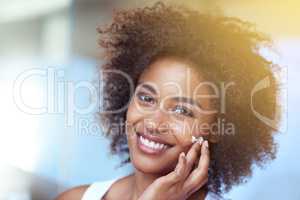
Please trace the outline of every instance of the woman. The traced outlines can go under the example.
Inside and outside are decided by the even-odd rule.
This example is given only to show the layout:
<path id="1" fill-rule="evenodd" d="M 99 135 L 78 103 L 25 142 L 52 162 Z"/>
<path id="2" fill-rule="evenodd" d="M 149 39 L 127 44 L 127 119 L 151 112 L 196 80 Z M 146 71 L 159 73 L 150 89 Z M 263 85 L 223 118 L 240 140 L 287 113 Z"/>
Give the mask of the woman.
<path id="1" fill-rule="evenodd" d="M 253 30 L 253 26 L 236 18 L 204 14 L 184 8 L 172 7 L 159 2 L 152 7 L 120 11 L 114 14 L 113 22 L 109 27 L 98 29 L 102 36 L 100 42 L 105 51 L 106 64 L 101 68 L 104 75 L 104 109 L 100 116 L 107 135 L 111 140 L 111 149 L 113 153 L 130 155 L 124 163 L 131 162 L 134 168 L 134 174 L 115 180 L 74 188 L 59 196 L 57 200 L 72 199 L 94 200 L 98 199 L 149 200 L 186 200 L 221 199 L 221 195 L 233 186 L 242 182 L 251 175 L 251 166 L 255 163 L 260 165 L 274 158 L 276 149 L 273 140 L 273 134 L 279 121 L 277 109 L 278 84 L 274 74 L 277 66 L 263 58 L 258 51 L 262 44 L 268 44 L 269 39 Z M 269 85 L 260 91 L 256 85 L 267 78 Z M 264 119 L 274 119 L 272 125 Z"/>

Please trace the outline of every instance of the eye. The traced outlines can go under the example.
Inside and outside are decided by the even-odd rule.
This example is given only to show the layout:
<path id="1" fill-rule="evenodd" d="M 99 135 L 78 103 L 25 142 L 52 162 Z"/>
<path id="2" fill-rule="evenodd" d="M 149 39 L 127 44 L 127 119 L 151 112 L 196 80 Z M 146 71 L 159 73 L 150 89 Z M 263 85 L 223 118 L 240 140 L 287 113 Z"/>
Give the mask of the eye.
<path id="1" fill-rule="evenodd" d="M 194 113 L 190 110 L 184 106 L 180 105 L 176 105 L 173 111 L 174 112 L 180 114 L 182 114 L 189 117 L 194 117 Z"/>
<path id="2" fill-rule="evenodd" d="M 155 103 L 155 99 L 149 95 L 146 95 L 148 94 L 142 92 L 138 92 L 137 95 L 138 99 L 143 102 L 146 103 L 154 104 Z"/>

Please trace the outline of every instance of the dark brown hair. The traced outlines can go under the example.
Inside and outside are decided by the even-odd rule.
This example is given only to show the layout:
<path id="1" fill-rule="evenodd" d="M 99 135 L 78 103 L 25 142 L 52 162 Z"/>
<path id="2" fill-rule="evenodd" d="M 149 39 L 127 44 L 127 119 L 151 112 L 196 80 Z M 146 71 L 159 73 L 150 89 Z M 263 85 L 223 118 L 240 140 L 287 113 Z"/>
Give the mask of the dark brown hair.
<path id="1" fill-rule="evenodd" d="M 223 135 L 218 143 L 211 145 L 211 163 L 209 173 L 208 189 L 213 192 L 220 193 L 227 191 L 235 184 L 239 184 L 252 174 L 251 166 L 254 162 L 260 166 L 267 161 L 275 158 L 276 146 L 273 140 L 273 134 L 277 129 L 267 125 L 255 116 L 250 106 L 251 91 L 259 81 L 268 76 L 270 83 L 269 87 L 255 94 L 253 105 L 256 111 L 272 119 L 275 117 L 278 106 L 279 85 L 274 73 L 280 68 L 259 54 L 260 47 L 270 45 L 270 39 L 255 30 L 255 26 L 238 18 L 207 14 L 181 7 L 171 6 L 158 2 L 154 6 L 127 10 L 120 10 L 114 13 L 113 22 L 107 27 L 98 28 L 100 35 L 100 44 L 104 49 L 106 63 L 102 66 L 100 70 L 119 70 L 129 75 L 136 87 L 137 80 L 146 67 L 159 56 L 165 55 L 176 56 L 188 59 L 197 65 L 200 71 L 206 74 L 209 79 L 217 83 L 221 81 L 226 82 L 235 82 L 234 89 L 226 91 L 226 113 L 218 113 L 218 117 L 231 122 L 235 125 L 235 135 Z M 127 80 L 113 73 L 105 73 L 104 80 L 105 84 L 103 94 L 104 102 L 102 111 L 116 110 L 125 106 L 130 100 L 132 94 Z M 100 113 L 102 125 L 106 128 L 112 124 L 119 124 L 120 129 L 110 128 L 104 133 L 111 139 L 111 151 L 117 154 L 128 153 L 126 137 L 123 126 L 126 119 L 126 109 L 117 113 Z"/>

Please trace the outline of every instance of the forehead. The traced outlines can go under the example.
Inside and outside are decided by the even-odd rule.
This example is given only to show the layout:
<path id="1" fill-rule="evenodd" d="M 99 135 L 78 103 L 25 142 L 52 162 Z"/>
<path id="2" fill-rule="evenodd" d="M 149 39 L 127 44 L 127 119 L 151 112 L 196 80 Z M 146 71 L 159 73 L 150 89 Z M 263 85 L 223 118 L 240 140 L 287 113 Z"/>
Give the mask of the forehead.
<path id="1" fill-rule="evenodd" d="M 144 82 L 149 83 L 157 89 L 161 94 L 176 95 L 180 93 L 185 96 L 192 97 L 194 93 L 199 94 L 209 94 L 209 88 L 202 82 L 206 81 L 200 71 L 193 68 L 192 63 L 182 60 L 170 57 L 171 58 L 160 58 L 147 67 L 147 68 L 142 74 L 139 79 L 139 82 Z"/>

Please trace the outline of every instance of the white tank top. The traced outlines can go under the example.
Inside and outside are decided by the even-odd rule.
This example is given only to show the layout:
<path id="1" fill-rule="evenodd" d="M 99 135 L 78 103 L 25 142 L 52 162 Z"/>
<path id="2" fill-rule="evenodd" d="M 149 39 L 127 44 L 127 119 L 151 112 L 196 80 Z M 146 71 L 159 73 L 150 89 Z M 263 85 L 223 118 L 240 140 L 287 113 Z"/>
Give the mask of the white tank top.
<path id="1" fill-rule="evenodd" d="M 96 182 L 90 185 L 85 192 L 82 198 L 82 200 L 100 200 L 104 197 L 105 193 L 109 190 L 110 186 L 116 181 L 118 180 L 116 179 L 113 180 L 101 182 Z"/>
<path id="2" fill-rule="evenodd" d="M 96 182 L 90 185 L 85 192 L 81 200 L 101 200 L 114 182 L 118 180 L 119 179 L 115 179 L 111 180 L 102 182 Z M 206 196 L 205 200 L 224 200 L 224 199 L 214 193 L 208 192 Z"/>

